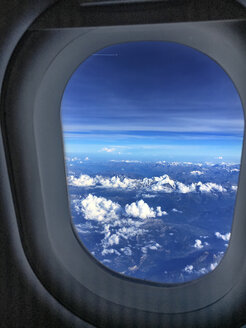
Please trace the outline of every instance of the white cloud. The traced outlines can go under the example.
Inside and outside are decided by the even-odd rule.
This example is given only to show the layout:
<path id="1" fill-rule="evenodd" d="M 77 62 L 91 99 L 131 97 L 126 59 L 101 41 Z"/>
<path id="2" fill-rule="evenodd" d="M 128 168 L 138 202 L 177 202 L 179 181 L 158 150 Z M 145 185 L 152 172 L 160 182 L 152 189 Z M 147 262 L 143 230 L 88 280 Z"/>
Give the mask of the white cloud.
<path id="1" fill-rule="evenodd" d="M 194 268 L 193 265 L 187 265 L 184 269 L 184 271 L 188 273 L 192 273 Z"/>
<path id="2" fill-rule="evenodd" d="M 221 239 L 225 241 L 229 241 L 231 236 L 231 233 L 230 232 L 225 234 L 224 235 L 219 232 L 215 232 L 215 236 L 219 239 Z"/>
<path id="3" fill-rule="evenodd" d="M 231 172 L 240 172 L 240 170 L 236 168 L 232 169 L 231 168 Z"/>
<path id="4" fill-rule="evenodd" d="M 96 184 L 96 180 L 88 175 L 84 174 L 85 175 L 80 175 L 80 177 L 79 178 L 75 178 L 72 174 L 69 178 L 69 184 L 79 187 L 84 186 L 82 187 L 95 186 Z"/>
<path id="5" fill-rule="evenodd" d="M 210 270 L 213 271 L 218 265 L 218 264 L 216 261 L 215 263 L 211 263 L 210 266 Z"/>
<path id="6" fill-rule="evenodd" d="M 202 269 L 198 270 L 198 273 L 201 274 L 205 274 L 209 272 L 210 271 L 206 268 L 200 268 Z"/>
<path id="7" fill-rule="evenodd" d="M 121 214 L 125 216 L 135 217 L 142 219 L 154 218 L 157 216 L 167 215 L 167 211 L 162 211 L 161 206 L 157 206 L 156 210 L 150 206 L 146 203 L 142 199 L 136 202 L 130 204 L 126 204 L 124 211 L 119 204 L 107 199 L 103 197 L 99 197 L 89 194 L 87 197 L 81 200 L 77 200 L 75 203 L 75 208 L 77 212 L 82 212 L 86 220 L 90 220 L 107 222 L 114 220 L 119 220 Z"/>
<path id="8" fill-rule="evenodd" d="M 156 209 L 156 215 L 160 217 L 163 215 L 167 215 L 169 214 L 165 211 L 162 211 L 161 206 L 157 206 Z"/>
<path id="9" fill-rule="evenodd" d="M 85 159 L 83 160 L 88 161 L 89 159 L 89 157 L 85 157 Z"/>
<path id="10" fill-rule="evenodd" d="M 152 243 L 141 248 L 142 253 L 146 254 L 148 251 L 149 250 L 153 250 L 151 251 L 155 250 L 155 251 L 161 248 L 161 245 L 158 243 L 152 242 Z"/>
<path id="11" fill-rule="evenodd" d="M 127 256 L 131 256 L 132 254 L 132 249 L 131 251 L 130 247 L 126 247 L 119 249 Z"/>
<path id="12" fill-rule="evenodd" d="M 110 246 L 114 245 L 114 244 L 118 245 L 120 240 L 119 235 L 115 234 L 112 235 L 108 238 L 108 242 Z"/>
<path id="13" fill-rule="evenodd" d="M 137 179 L 132 179 L 124 177 L 114 176 L 110 178 L 105 178 L 101 176 L 96 176 L 97 183 L 103 187 L 108 188 L 127 189 L 136 189 Z"/>
<path id="14" fill-rule="evenodd" d="M 112 262 L 111 260 L 107 259 L 103 259 L 101 262 L 104 264 L 108 263 L 108 264 Z"/>
<path id="15" fill-rule="evenodd" d="M 176 192 L 186 194 L 184 193 L 199 192 L 204 193 L 221 192 L 225 192 L 228 190 L 222 186 L 215 183 L 209 182 L 205 183 L 199 182 L 188 185 L 178 181 L 173 181 L 167 174 L 157 177 L 138 179 L 134 179 L 123 176 L 104 177 L 100 175 L 96 175 L 95 177 L 91 177 L 85 174 L 83 174 L 78 178 L 72 175 L 68 179 L 68 183 L 75 186 L 80 187 L 87 187 L 94 186 L 113 189 L 120 189 L 143 190 L 146 192 L 158 192 L 171 193 Z"/>
<path id="16" fill-rule="evenodd" d="M 193 171 L 191 171 L 190 174 L 193 175 L 198 175 L 199 176 L 204 174 L 204 172 L 197 170 Z"/>
<path id="17" fill-rule="evenodd" d="M 78 232 L 83 233 L 88 230 L 89 226 L 94 221 L 102 225 L 104 237 L 101 241 L 101 247 L 103 248 L 102 255 L 104 256 L 108 254 L 114 254 L 118 255 L 119 251 L 112 248 L 112 246 L 119 245 L 121 239 L 127 240 L 142 235 L 148 231 L 143 227 L 147 220 L 156 218 L 158 216 L 166 215 L 167 213 L 159 206 L 155 209 L 151 207 L 141 199 L 142 200 L 128 204 L 123 207 L 119 204 L 103 197 L 98 197 L 90 194 L 83 199 L 77 199 L 72 202 L 77 213 L 82 214 L 84 218 L 87 222 L 82 224 L 77 224 L 76 227 Z M 152 242 L 154 244 L 148 245 L 148 249 L 154 250 L 157 249 L 159 244 Z M 131 253 L 129 249 L 125 248 L 123 252 Z"/>
<path id="18" fill-rule="evenodd" d="M 134 217 L 138 217 L 142 219 L 153 218 L 154 218 L 157 216 L 155 215 L 162 216 L 162 214 L 161 207 L 158 207 L 157 211 L 156 211 L 146 203 L 142 200 L 139 200 L 139 201 L 131 203 L 130 206 L 128 203 L 125 207 L 125 211 L 127 215 Z"/>
<path id="19" fill-rule="evenodd" d="M 202 245 L 202 241 L 198 239 L 196 239 L 195 242 L 196 243 L 192 246 L 198 249 L 201 249 L 205 246 Z"/>
<path id="20" fill-rule="evenodd" d="M 203 193 L 209 193 L 214 191 L 221 192 L 226 192 L 227 190 L 220 185 L 217 185 L 219 184 L 209 182 L 204 184 L 200 182 L 198 182 L 197 185 L 198 186 L 200 191 Z"/>
<path id="21" fill-rule="evenodd" d="M 188 193 L 196 191 L 196 185 L 197 184 L 193 183 L 190 185 L 186 185 L 180 182 L 176 182 L 177 187 L 178 191 L 178 192 L 186 194 L 184 193 Z"/>
<path id="22" fill-rule="evenodd" d="M 100 150 L 103 151 L 110 153 L 111 152 L 113 152 L 117 150 L 114 148 L 109 148 L 105 147 Z"/>
<path id="23" fill-rule="evenodd" d="M 110 160 L 110 162 L 114 162 L 125 163 L 141 163 L 141 161 L 137 160 Z"/>
<path id="24" fill-rule="evenodd" d="M 90 193 L 88 196 L 81 201 L 80 202 L 80 208 L 79 208 L 84 215 L 85 219 L 88 220 L 102 221 L 105 222 L 112 220 L 119 219 L 119 216 L 121 211 L 121 207 L 119 204 L 106 199 L 107 198 L 94 196 Z"/>
<path id="25" fill-rule="evenodd" d="M 238 187 L 239 186 L 233 185 L 231 187 L 232 191 L 237 191 Z"/>
<path id="26" fill-rule="evenodd" d="M 113 249 L 106 249 L 106 248 L 100 253 L 104 256 L 110 254 L 115 254 L 119 256 L 121 255 L 117 250 Z"/>
<path id="27" fill-rule="evenodd" d="M 175 208 L 174 209 L 173 207 L 172 212 L 177 213 L 183 213 L 183 212 Z"/>
<path id="28" fill-rule="evenodd" d="M 199 276 L 205 274 L 209 273 L 209 272 L 214 270 L 217 267 L 221 260 L 224 254 L 224 252 L 220 252 L 218 253 L 213 255 L 214 262 L 211 263 L 207 266 L 209 267 L 203 267 L 199 269 L 195 269 L 193 265 L 188 265 L 182 270 L 189 274 L 195 274 Z"/>
<path id="29" fill-rule="evenodd" d="M 142 197 L 145 198 L 154 198 L 157 196 L 154 194 L 142 194 Z"/>

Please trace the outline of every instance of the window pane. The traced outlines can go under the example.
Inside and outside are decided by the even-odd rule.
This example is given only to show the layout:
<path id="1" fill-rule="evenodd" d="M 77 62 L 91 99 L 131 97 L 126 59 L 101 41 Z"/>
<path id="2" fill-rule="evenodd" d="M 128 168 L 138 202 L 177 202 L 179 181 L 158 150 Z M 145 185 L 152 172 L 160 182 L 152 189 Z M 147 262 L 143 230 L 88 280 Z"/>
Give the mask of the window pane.
<path id="1" fill-rule="evenodd" d="M 167 283 L 178 283 L 195 279 L 215 269 L 225 253 L 229 243 L 237 190 L 244 125 L 243 111 L 239 96 L 231 80 L 220 66 L 204 54 L 183 45 L 167 42 L 133 42 L 110 46 L 92 55 L 78 67 L 69 81 L 62 100 L 61 115 L 63 125 L 68 187 L 73 225 L 81 241 L 96 259 L 109 268 L 124 275 L 151 281 Z"/>

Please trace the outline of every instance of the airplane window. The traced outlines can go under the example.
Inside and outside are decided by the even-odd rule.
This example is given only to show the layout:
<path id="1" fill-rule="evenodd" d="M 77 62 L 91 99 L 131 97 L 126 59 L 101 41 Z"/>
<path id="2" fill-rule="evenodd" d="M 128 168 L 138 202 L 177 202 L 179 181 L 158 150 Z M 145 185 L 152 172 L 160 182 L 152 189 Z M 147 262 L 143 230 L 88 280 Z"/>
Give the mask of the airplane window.
<path id="1" fill-rule="evenodd" d="M 68 83 L 63 96 L 61 107 L 61 117 L 64 135 L 65 156 L 72 223 L 79 239 L 95 258 L 110 269 L 124 275 L 145 280 L 164 283 L 180 283 L 196 279 L 214 270 L 221 260 L 229 245 L 238 184 L 244 127 L 243 111 L 239 96 L 230 78 L 220 66 L 206 55 L 192 48 L 177 43 L 149 41 L 117 44 L 101 50 L 93 54 L 77 68 Z"/>

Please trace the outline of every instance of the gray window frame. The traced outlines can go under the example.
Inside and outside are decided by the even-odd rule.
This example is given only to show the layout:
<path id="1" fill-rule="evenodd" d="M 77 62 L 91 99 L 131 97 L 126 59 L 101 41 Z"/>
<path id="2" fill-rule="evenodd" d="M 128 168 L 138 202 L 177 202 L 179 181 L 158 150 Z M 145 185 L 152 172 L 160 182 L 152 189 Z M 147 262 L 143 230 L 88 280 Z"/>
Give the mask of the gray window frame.
<path id="1" fill-rule="evenodd" d="M 77 238 L 71 222 L 67 188 L 64 158 L 63 136 L 60 117 L 60 104 L 66 84 L 77 67 L 94 52 L 116 43 L 139 41 L 162 41 L 177 42 L 201 51 L 219 64 L 231 78 L 240 96 L 244 110 L 246 106 L 246 67 L 245 63 L 246 43 L 245 37 L 246 20 L 231 20 L 229 21 L 180 23 L 93 27 L 57 29 L 33 29 L 28 32 L 13 57 L 9 74 L 9 87 L 6 91 L 4 120 L 6 148 L 8 153 L 10 172 L 20 232 L 25 253 L 34 271 L 49 292 L 74 313 L 85 320 L 100 327 L 126 327 L 126 323 L 131 327 L 163 327 L 163 325 L 177 327 L 185 320 L 189 323 L 190 317 L 201 328 L 206 316 L 214 320 L 219 320 L 226 306 L 235 307 L 246 296 L 246 255 L 243 251 L 246 247 L 246 203 L 243 198 L 246 191 L 246 160 L 245 141 L 243 147 L 238 192 L 232 229 L 232 235 L 228 249 L 220 264 L 214 271 L 196 280 L 182 284 L 163 284 L 148 282 L 123 276 L 107 268 L 94 259 Z"/>

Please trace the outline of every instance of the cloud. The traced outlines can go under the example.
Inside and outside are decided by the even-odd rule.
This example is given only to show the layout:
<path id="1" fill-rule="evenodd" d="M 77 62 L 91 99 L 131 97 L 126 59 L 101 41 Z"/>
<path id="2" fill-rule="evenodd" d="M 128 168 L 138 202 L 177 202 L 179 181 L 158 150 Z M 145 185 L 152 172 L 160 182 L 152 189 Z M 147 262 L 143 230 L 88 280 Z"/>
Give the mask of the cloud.
<path id="1" fill-rule="evenodd" d="M 89 159 L 89 157 L 85 157 L 85 159 L 83 160 L 88 161 Z"/>
<path id="2" fill-rule="evenodd" d="M 219 239 L 221 239 L 225 241 L 229 241 L 231 236 L 231 233 L 230 232 L 225 234 L 224 235 L 219 232 L 215 232 L 215 236 Z"/>
<path id="3" fill-rule="evenodd" d="M 232 192 L 233 191 L 237 191 L 238 187 L 239 186 L 233 185 L 231 187 Z"/>
<path id="4" fill-rule="evenodd" d="M 175 207 L 174 209 L 173 207 L 172 212 L 179 213 L 183 213 L 183 211 L 177 210 Z"/>
<path id="5" fill-rule="evenodd" d="M 193 175 L 199 175 L 197 176 L 202 175 L 204 174 L 204 172 L 196 170 L 195 171 L 191 171 L 190 174 Z"/>
<path id="6" fill-rule="evenodd" d="M 222 186 L 215 183 L 209 182 L 206 183 L 198 182 L 187 185 L 181 182 L 172 180 L 167 174 L 157 177 L 138 179 L 134 179 L 123 176 L 104 177 L 100 175 L 96 175 L 95 177 L 91 177 L 88 175 L 82 175 L 78 178 L 72 175 L 68 179 L 68 184 L 79 187 L 100 187 L 112 189 L 120 189 L 137 190 L 147 192 L 158 192 L 171 193 L 175 192 L 184 194 L 194 192 L 208 193 L 221 192 L 227 192 L 227 189 Z"/>
<path id="7" fill-rule="evenodd" d="M 218 262 L 214 262 L 216 263 L 211 263 L 210 266 L 210 270 L 212 271 L 218 266 Z"/>
<path id="8" fill-rule="evenodd" d="M 209 182 L 204 184 L 200 182 L 198 182 L 197 185 L 198 186 L 200 191 L 203 193 L 218 192 L 226 192 L 227 190 L 220 185 L 217 185 L 219 184 Z"/>
<path id="9" fill-rule="evenodd" d="M 118 245 L 119 243 L 120 238 L 119 237 L 117 234 L 115 234 L 111 235 L 108 239 L 108 242 L 110 246 L 114 245 L 114 244 Z"/>
<path id="10" fill-rule="evenodd" d="M 184 271 L 188 273 L 192 273 L 194 268 L 193 265 L 187 265 L 184 269 Z"/>
<path id="11" fill-rule="evenodd" d="M 106 249 L 106 248 L 100 253 L 104 256 L 110 254 L 115 254 L 119 256 L 121 255 L 117 250 L 110 248 L 112 249 Z"/>
<path id="12" fill-rule="evenodd" d="M 110 162 L 114 162 L 125 163 L 141 163 L 141 161 L 137 160 L 110 160 Z"/>
<path id="13" fill-rule="evenodd" d="M 119 249 L 127 256 L 131 256 L 132 254 L 132 249 L 131 251 L 130 247 L 126 247 Z"/>
<path id="14" fill-rule="evenodd" d="M 190 185 L 186 185 L 180 182 L 176 182 L 176 184 L 178 192 L 185 194 L 186 193 L 195 192 L 196 190 L 196 185 L 198 184 L 193 183 Z"/>
<path id="15" fill-rule="evenodd" d="M 160 206 L 157 206 L 156 209 L 156 215 L 160 217 L 164 215 L 168 215 L 169 214 L 165 211 L 162 211 L 162 210 Z"/>
<path id="16" fill-rule="evenodd" d="M 140 200 L 136 203 L 134 202 L 129 205 L 129 204 L 126 205 L 125 210 L 128 216 L 138 217 L 142 219 L 152 218 L 156 217 L 156 214 L 154 210 L 148 206 L 149 205 L 142 200 Z"/>
<path id="17" fill-rule="evenodd" d="M 195 269 L 193 265 L 186 265 L 183 271 L 189 274 L 194 274 L 199 276 L 202 275 L 206 274 L 212 271 L 217 267 L 221 260 L 224 254 L 224 252 L 220 252 L 217 254 L 213 254 L 214 262 L 210 263 L 207 267 L 203 267 L 199 269 Z"/>
<path id="18" fill-rule="evenodd" d="M 157 206 L 156 210 L 155 210 L 142 200 L 139 200 L 139 201 L 131 203 L 130 206 L 128 203 L 125 207 L 125 210 L 126 214 L 133 217 L 137 217 L 143 219 L 154 218 L 157 216 L 167 215 L 167 212 L 163 211 L 162 210 L 160 206 Z"/>
<path id="19" fill-rule="evenodd" d="M 90 177 L 91 176 L 84 174 L 86 175 L 80 175 L 80 177 L 79 178 L 75 178 L 73 175 L 69 177 L 69 184 L 75 186 L 79 187 L 83 186 L 84 187 L 95 186 L 96 184 L 96 182 L 94 178 Z"/>
<path id="20" fill-rule="evenodd" d="M 161 248 L 161 245 L 159 243 L 153 242 L 141 248 L 142 253 L 146 254 L 148 251 L 149 250 L 155 251 Z"/>
<path id="21" fill-rule="evenodd" d="M 162 211 L 161 206 L 157 206 L 155 210 L 142 200 L 128 204 L 123 207 L 119 204 L 103 197 L 98 197 L 90 194 L 83 199 L 77 199 L 72 202 L 75 210 L 78 214 L 82 214 L 82 216 L 86 221 L 85 225 L 80 223 L 76 225 L 77 230 L 80 234 L 89 229 L 88 223 L 91 230 L 91 222 L 95 222 L 103 228 L 102 233 L 104 237 L 101 241 L 102 255 L 105 256 L 109 254 L 113 254 L 117 255 L 121 252 L 130 254 L 130 250 L 126 247 L 121 250 L 115 250 L 112 246 L 118 246 L 121 239 L 127 241 L 132 238 L 142 235 L 148 231 L 144 228 L 144 224 L 150 219 L 154 219 L 163 215 L 167 215 L 166 211 Z M 157 243 L 153 241 L 151 244 L 146 245 L 147 249 L 156 250 L 161 246 Z"/>
<path id="22" fill-rule="evenodd" d="M 201 249 L 205 246 L 202 245 L 202 241 L 198 239 L 196 239 L 195 242 L 196 243 L 192 246 L 198 249 Z"/>
<path id="23" fill-rule="evenodd" d="M 224 158 L 221 156 L 216 157 L 214 158 L 217 159 L 222 160 Z"/>
<path id="24" fill-rule="evenodd" d="M 105 222 L 118 219 L 121 212 L 121 206 L 117 203 L 111 201 L 103 197 L 97 197 L 90 194 L 80 202 L 80 210 L 83 214 L 86 220 L 90 220 L 101 221 Z"/>
<path id="25" fill-rule="evenodd" d="M 154 194 L 142 194 L 142 197 L 145 198 L 154 198 L 157 196 Z"/>
<path id="26" fill-rule="evenodd" d="M 114 148 L 109 148 L 105 147 L 100 150 L 103 151 L 110 153 L 111 152 L 113 152 L 117 150 Z"/>

